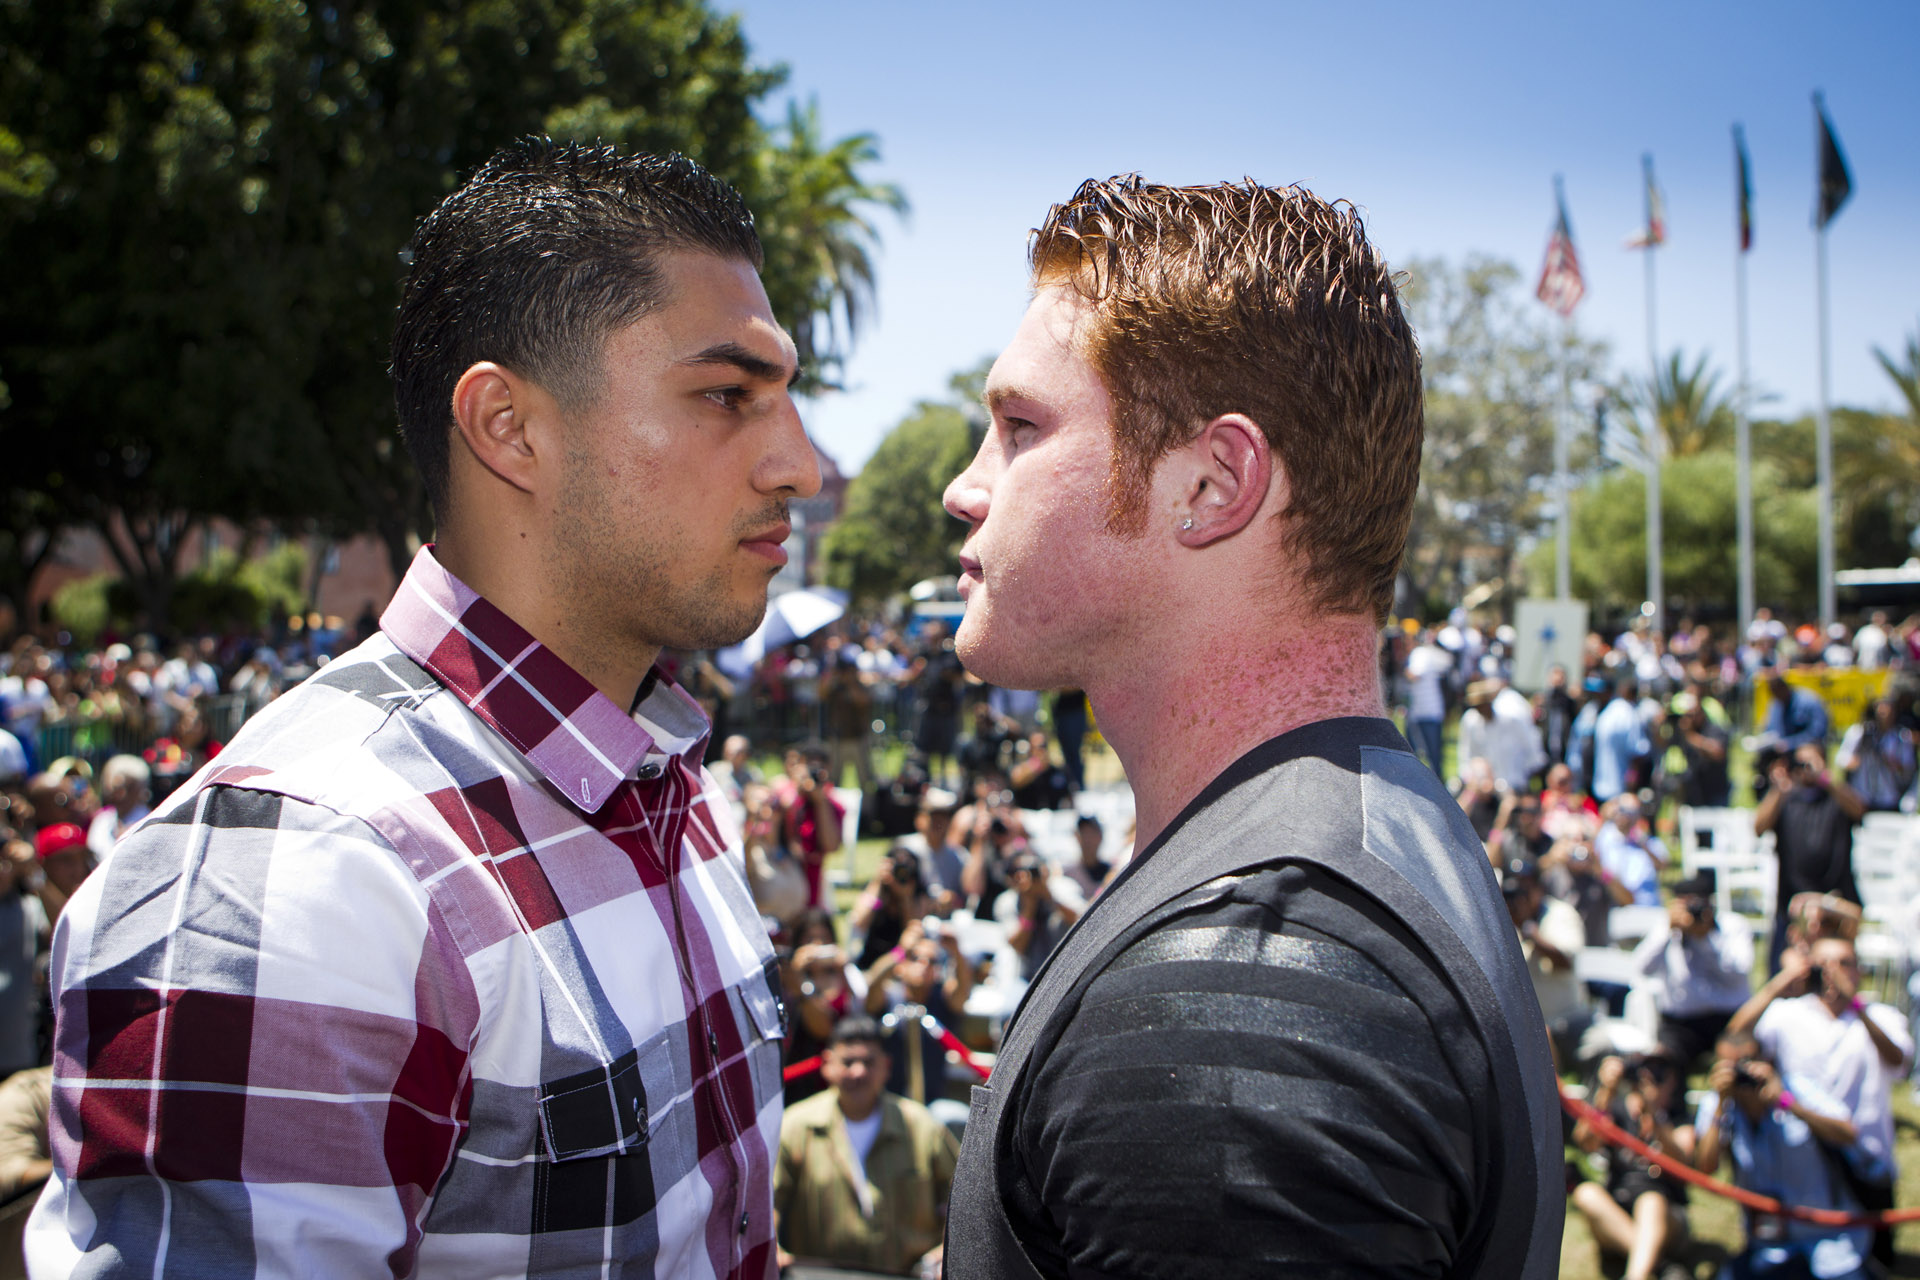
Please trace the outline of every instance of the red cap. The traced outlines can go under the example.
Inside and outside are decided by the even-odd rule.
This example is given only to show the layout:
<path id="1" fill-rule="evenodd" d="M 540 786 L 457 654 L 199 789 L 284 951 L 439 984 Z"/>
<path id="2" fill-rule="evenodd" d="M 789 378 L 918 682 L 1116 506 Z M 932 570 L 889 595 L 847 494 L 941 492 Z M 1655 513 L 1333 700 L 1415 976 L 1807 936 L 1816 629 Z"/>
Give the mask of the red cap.
<path id="1" fill-rule="evenodd" d="M 75 823 L 55 823 L 42 828 L 36 837 L 35 844 L 37 857 L 42 860 L 67 849 L 86 846 L 86 832 Z"/>

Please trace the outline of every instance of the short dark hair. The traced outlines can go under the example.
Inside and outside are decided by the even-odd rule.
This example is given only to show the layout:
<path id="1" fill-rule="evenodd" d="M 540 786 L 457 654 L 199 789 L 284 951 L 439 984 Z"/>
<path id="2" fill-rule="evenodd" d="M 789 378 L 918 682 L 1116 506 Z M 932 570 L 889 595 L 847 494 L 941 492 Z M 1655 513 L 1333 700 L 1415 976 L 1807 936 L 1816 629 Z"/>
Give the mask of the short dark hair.
<path id="1" fill-rule="evenodd" d="M 1318 608 L 1386 617 L 1402 560 L 1418 487 L 1424 426 L 1420 355 L 1393 278 L 1351 203 L 1328 203 L 1301 187 L 1269 188 L 1252 182 L 1174 188 L 1129 175 L 1084 183 L 1067 203 L 1053 206 L 1029 249 L 1034 285 L 1066 284 L 1090 304 L 1094 317 L 1085 352 L 1112 399 L 1115 446 L 1109 529 L 1124 536 L 1145 530 L 1147 485 L 1160 460 L 1222 413 L 1242 412 L 1260 425 L 1290 479 L 1286 540 L 1304 559 L 1306 587 Z"/>
<path id="2" fill-rule="evenodd" d="M 827 1043 L 829 1048 L 853 1044 L 869 1044 L 879 1048 L 884 1047 L 884 1038 L 878 1023 L 872 1018 L 863 1014 L 851 1014 L 838 1020 L 832 1029 Z"/>
<path id="3" fill-rule="evenodd" d="M 567 407 L 591 402 L 601 391 L 600 357 L 607 336 L 665 303 L 656 257 L 665 250 L 697 250 L 762 265 L 762 251 L 749 210 L 736 191 L 682 154 L 622 156 L 614 147 L 527 137 L 502 148 L 419 224 L 407 250 L 410 268 L 394 329 L 391 366 L 400 431 L 437 514 L 443 516 L 448 495 L 452 392 L 460 377 L 476 362 L 491 360 L 541 385 Z"/>

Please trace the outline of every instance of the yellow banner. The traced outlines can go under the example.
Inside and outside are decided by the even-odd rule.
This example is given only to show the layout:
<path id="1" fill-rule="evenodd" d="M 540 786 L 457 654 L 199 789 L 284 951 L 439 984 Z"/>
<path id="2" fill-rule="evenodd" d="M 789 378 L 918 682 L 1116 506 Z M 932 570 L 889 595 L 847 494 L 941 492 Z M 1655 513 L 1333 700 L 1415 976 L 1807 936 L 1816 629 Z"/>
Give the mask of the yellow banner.
<path id="1" fill-rule="evenodd" d="M 1811 690 L 1820 696 L 1828 710 L 1831 738 L 1836 740 L 1849 728 L 1867 715 L 1873 702 L 1885 693 L 1891 675 L 1887 670 L 1867 671 L 1851 668 L 1815 669 L 1789 669 L 1785 678 L 1790 685 Z M 1765 725 L 1771 702 L 1770 685 L 1765 681 L 1758 681 L 1753 690 L 1753 725 L 1756 731 Z"/>

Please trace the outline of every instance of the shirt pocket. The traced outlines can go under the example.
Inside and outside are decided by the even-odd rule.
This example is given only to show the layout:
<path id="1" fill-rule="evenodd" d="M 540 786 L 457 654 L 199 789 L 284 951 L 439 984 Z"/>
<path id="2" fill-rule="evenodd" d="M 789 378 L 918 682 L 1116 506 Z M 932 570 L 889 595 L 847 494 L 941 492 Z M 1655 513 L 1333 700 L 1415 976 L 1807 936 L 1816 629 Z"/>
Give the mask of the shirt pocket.
<path id="1" fill-rule="evenodd" d="M 649 1098 L 646 1081 L 650 1078 L 671 1088 L 673 1073 L 669 1040 L 660 1036 L 645 1047 L 629 1050 L 611 1062 L 541 1083 L 539 1087 L 539 1127 L 544 1156 L 554 1162 L 639 1153 L 647 1146 L 652 1119 L 670 1103 L 668 1097 Z M 665 1093 L 658 1083 L 656 1093 Z"/>

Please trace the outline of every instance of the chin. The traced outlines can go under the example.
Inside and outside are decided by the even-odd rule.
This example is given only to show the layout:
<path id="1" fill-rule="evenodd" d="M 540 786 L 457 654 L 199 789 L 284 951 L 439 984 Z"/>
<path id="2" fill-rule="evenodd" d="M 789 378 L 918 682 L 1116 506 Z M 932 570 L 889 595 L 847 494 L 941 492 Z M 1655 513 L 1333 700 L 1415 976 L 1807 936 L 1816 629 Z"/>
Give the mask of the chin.
<path id="1" fill-rule="evenodd" d="M 977 619 L 971 607 L 955 633 L 955 652 L 968 672 L 993 685 L 1008 689 L 1041 690 L 1073 686 L 1074 680 L 1054 668 L 1053 661 L 1058 656 L 1045 641 L 1031 640 L 1023 642 L 1008 636 L 1003 626 L 997 631 L 988 619 Z"/>

